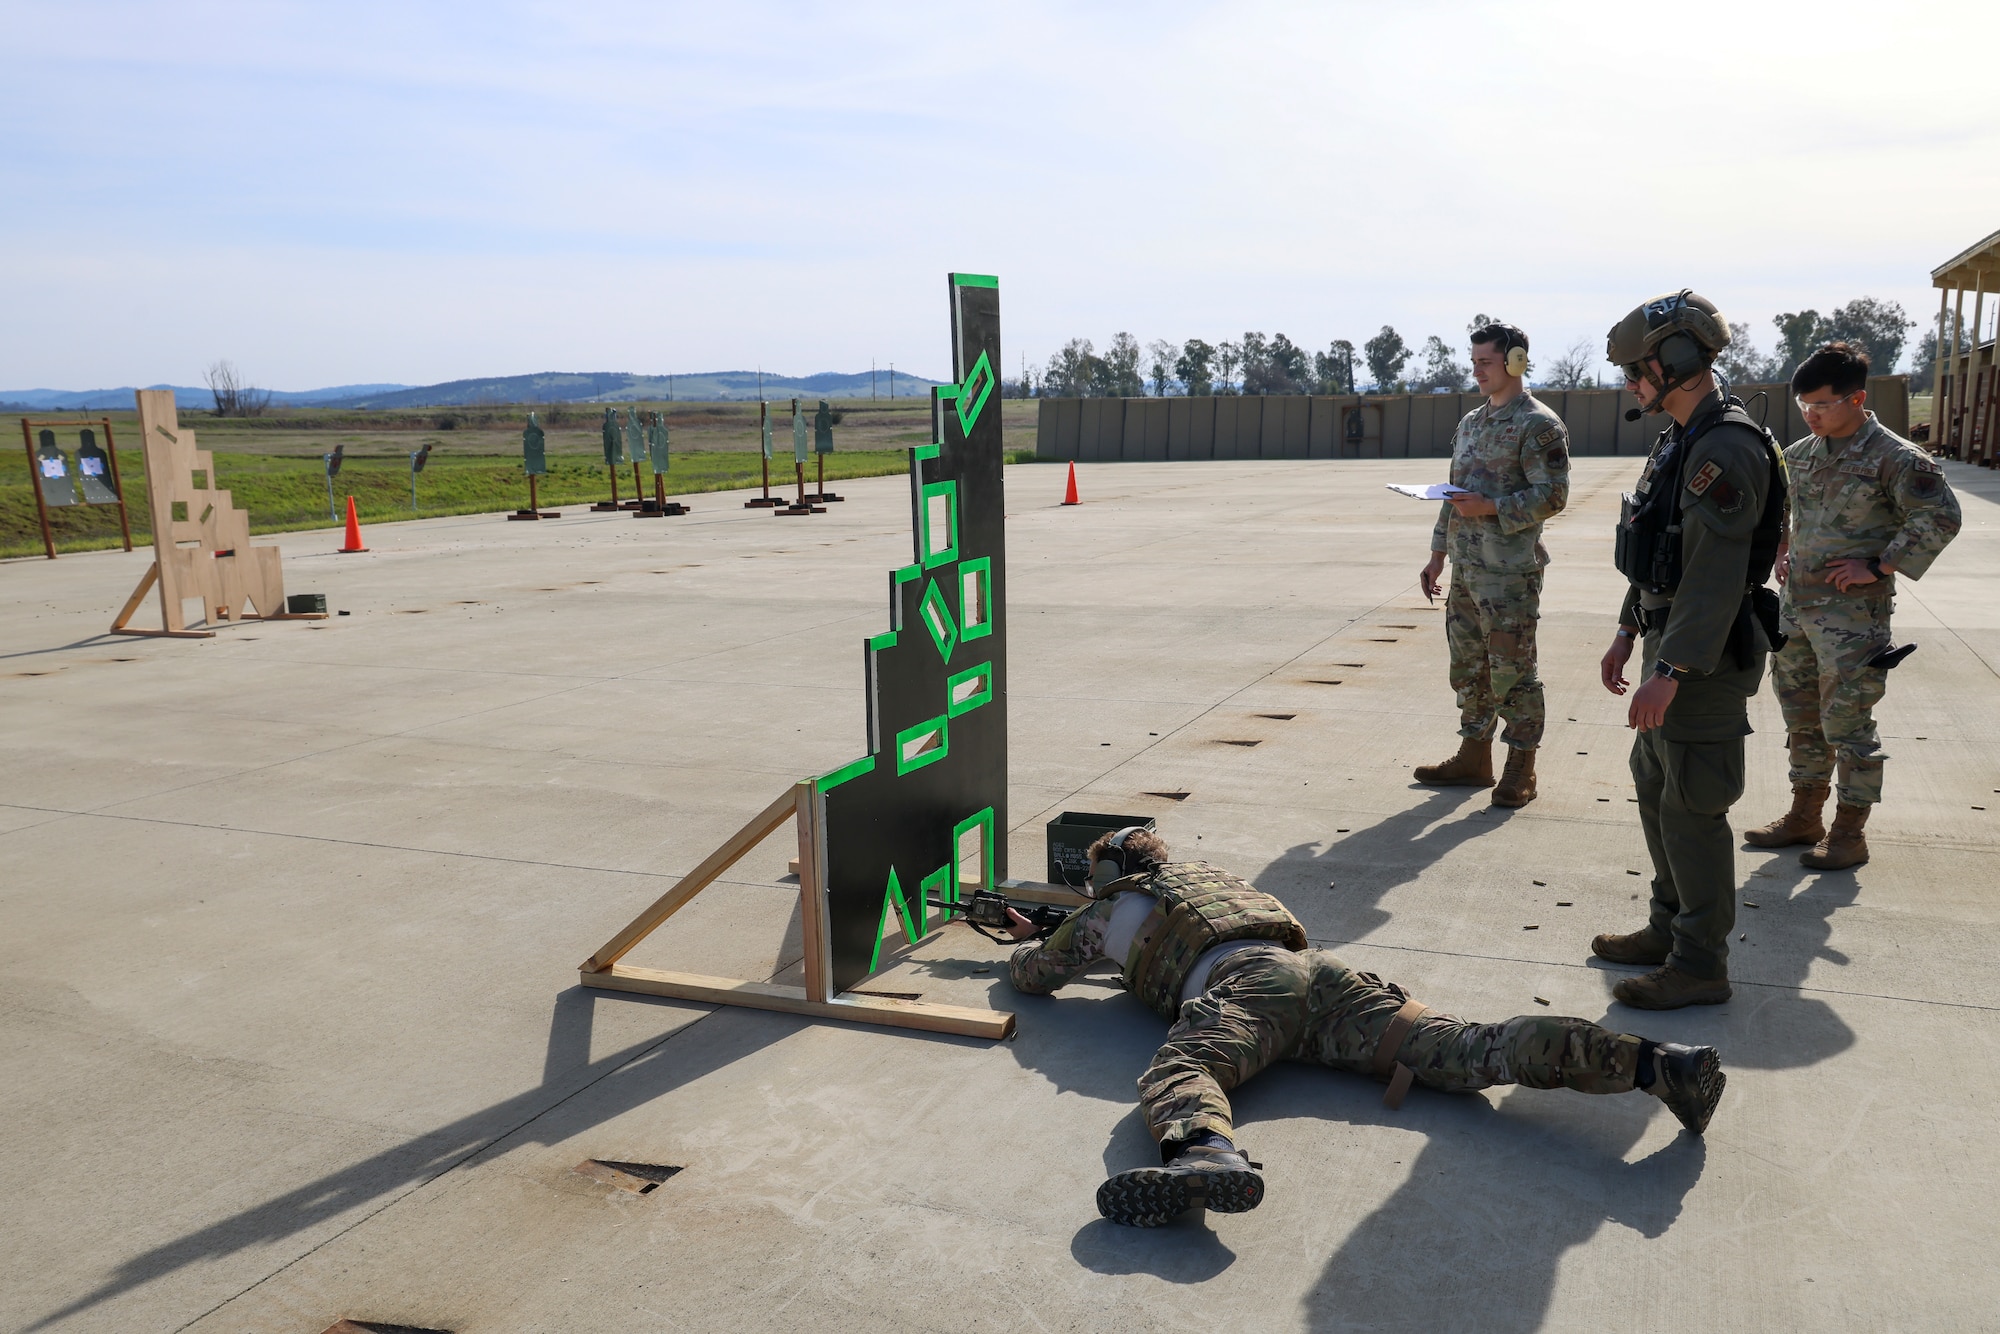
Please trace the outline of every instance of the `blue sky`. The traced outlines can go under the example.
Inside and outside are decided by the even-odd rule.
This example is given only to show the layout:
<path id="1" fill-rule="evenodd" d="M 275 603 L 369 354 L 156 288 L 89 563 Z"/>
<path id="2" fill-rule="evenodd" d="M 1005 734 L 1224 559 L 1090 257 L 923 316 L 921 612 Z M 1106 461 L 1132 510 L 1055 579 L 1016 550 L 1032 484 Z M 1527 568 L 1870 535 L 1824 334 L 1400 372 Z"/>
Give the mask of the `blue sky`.
<path id="1" fill-rule="evenodd" d="M 1813 5 L 1683 3 L 1671 8 L 1577 4 L 878 5 L 94 3 L 9 0 L 10 93 L 0 108 L 1 388 L 192 382 L 219 356 L 275 389 L 557 370 L 864 370 L 872 359 L 936 377 L 948 371 L 943 275 L 953 267 L 1001 275 L 1009 375 L 1074 335 L 1221 339 L 1255 328 L 1317 347 L 1394 324 L 1412 343 L 1435 331 L 1455 340 L 1477 310 L 1521 322 L 1544 354 L 1601 331 L 1646 295 L 1692 284 L 1770 347 L 1770 314 L 1872 294 L 1929 317 L 1928 269 L 2000 226 L 1999 4 Z"/>

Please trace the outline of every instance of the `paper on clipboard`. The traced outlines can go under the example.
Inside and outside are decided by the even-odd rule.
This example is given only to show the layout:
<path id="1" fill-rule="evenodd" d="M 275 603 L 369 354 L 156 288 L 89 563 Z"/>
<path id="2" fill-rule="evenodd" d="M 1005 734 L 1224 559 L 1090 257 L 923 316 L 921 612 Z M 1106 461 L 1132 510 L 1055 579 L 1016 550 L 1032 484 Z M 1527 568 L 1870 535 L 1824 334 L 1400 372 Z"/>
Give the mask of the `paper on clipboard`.
<path id="1" fill-rule="evenodd" d="M 1473 493 L 1447 483 L 1439 483 L 1429 485 L 1395 484 L 1387 484 L 1387 489 L 1421 500 L 1440 500 L 1456 495 Z"/>

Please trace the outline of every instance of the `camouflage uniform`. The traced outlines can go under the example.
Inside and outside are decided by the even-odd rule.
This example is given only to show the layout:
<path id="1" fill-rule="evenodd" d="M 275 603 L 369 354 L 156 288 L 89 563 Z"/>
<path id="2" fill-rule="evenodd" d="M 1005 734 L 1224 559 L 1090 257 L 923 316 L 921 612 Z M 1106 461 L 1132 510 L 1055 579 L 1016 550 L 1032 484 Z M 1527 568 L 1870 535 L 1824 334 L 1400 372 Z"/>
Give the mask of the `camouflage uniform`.
<path id="1" fill-rule="evenodd" d="M 1383 1034 L 1409 996 L 1403 988 L 1347 966 L 1327 950 L 1299 950 L 1261 941 L 1219 959 L 1199 994 L 1179 1004 L 1170 1034 L 1139 1081 L 1142 1110 L 1165 1159 L 1178 1146 L 1208 1131 L 1230 1137 L 1233 1122 L 1226 1092 L 1276 1061 L 1290 1059 L 1357 1073 L 1370 1073 Z M 1634 1089 L 1641 1041 L 1580 1019 L 1535 1015 L 1484 1026 L 1433 1012 L 1419 1017 L 1395 1055 L 1420 1084 L 1450 1092 L 1512 1083 L 1541 1088 L 1565 1087 L 1588 1093 L 1619 1093 Z M 1105 957 L 1105 930 L 1120 895 L 1108 896 L 1078 911 L 1045 943 L 1018 947 L 1010 961 L 1010 976 L 1018 991 L 1047 995 Z M 1130 970 L 1168 919 L 1157 909 L 1138 932 L 1120 971 Z M 1143 994 L 1147 979 L 1127 973 L 1126 986 Z M 1236 877 L 1226 877 L 1259 899 L 1270 901 Z"/>
<path id="2" fill-rule="evenodd" d="M 1537 672 L 1536 629 L 1543 570 L 1550 558 L 1539 540 L 1543 522 L 1566 506 L 1568 487 L 1568 433 L 1562 420 L 1525 390 L 1502 408 L 1484 403 L 1462 419 L 1454 435 L 1450 484 L 1496 500 L 1497 515 L 1462 519 L 1448 501 L 1442 505 L 1430 549 L 1448 554 L 1452 565 L 1445 607 L 1451 683 L 1461 710 L 1460 736 L 1478 740 L 1490 739 L 1497 718 L 1506 721 L 1505 743 L 1524 750 L 1539 746 L 1545 727 L 1545 703 Z"/>
<path id="3" fill-rule="evenodd" d="M 1807 436 L 1785 450 L 1792 485 L 1788 534 L 1791 565 L 1780 603 L 1788 643 L 1774 658 L 1772 676 L 1787 728 L 1792 784 L 1826 784 L 1838 774 L 1837 799 L 1845 806 L 1879 803 L 1884 759 L 1872 710 L 1885 693 L 1887 669 L 1865 665 L 1870 656 L 1891 645 L 1890 615 L 1897 576 L 1919 578 L 1961 527 L 1960 507 L 1938 464 L 1925 449 L 1886 430 L 1871 411 L 1861 429 L 1846 441 Z M 1842 593 L 1826 577 L 1831 561 L 1876 558 L 1895 572 Z"/>

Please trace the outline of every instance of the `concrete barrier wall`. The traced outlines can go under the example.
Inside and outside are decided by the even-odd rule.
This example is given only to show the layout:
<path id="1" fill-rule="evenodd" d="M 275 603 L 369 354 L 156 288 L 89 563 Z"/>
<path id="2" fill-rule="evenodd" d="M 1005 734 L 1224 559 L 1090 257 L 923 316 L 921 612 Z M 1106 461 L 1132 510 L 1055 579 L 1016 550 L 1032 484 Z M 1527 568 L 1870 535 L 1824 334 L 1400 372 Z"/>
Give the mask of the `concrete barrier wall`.
<path id="1" fill-rule="evenodd" d="M 1457 422 L 1482 401 L 1476 393 L 1432 395 L 1041 399 L 1038 412 L 1037 457 L 1050 460 L 1129 461 L 1447 457 Z M 1536 390 L 1536 396 L 1568 424 L 1574 454 L 1583 456 L 1644 456 L 1661 427 L 1663 418 L 1623 419 L 1637 399 L 1621 390 Z M 1805 426 L 1787 386 L 1762 384 L 1736 390 L 1784 443 L 1804 437 Z M 1870 405 L 1890 429 L 1907 436 L 1910 419 L 1907 376 L 1884 376 L 1869 380 Z"/>

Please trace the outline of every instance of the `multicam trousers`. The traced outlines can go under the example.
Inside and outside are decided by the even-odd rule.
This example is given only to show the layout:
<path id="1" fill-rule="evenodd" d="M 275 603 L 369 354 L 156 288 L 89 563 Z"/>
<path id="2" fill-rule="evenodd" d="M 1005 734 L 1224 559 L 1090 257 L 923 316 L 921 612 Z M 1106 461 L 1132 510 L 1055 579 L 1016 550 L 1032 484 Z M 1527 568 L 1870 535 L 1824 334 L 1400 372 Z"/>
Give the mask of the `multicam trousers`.
<path id="1" fill-rule="evenodd" d="M 1543 689 L 1537 673 L 1536 633 L 1543 572 L 1501 572 L 1453 563 L 1446 599 L 1445 620 L 1450 660 L 1450 681 L 1461 710 L 1460 736 L 1482 740 L 1491 737 L 1497 717 L 1507 723 L 1503 739 L 1510 746 L 1533 749 L 1541 742 L 1546 722 Z"/>
<path id="2" fill-rule="evenodd" d="M 1886 692 L 1887 670 L 1865 665 L 1867 659 L 1890 642 L 1888 597 L 1855 595 L 1791 608 L 1790 639 L 1773 660 L 1772 677 L 1787 729 L 1792 784 L 1831 783 L 1838 772 L 1838 801 L 1846 805 L 1869 805 L 1881 801 L 1884 759 L 1872 710 Z"/>
<path id="3" fill-rule="evenodd" d="M 1219 962 L 1205 992 L 1184 1004 L 1169 1036 L 1138 1083 L 1142 1109 L 1165 1159 L 1179 1144 L 1206 1132 L 1230 1135 L 1233 1123 L 1226 1093 L 1275 1061 L 1290 1059 L 1362 1074 L 1370 1072 L 1377 1044 L 1408 996 L 1403 988 L 1352 969 L 1326 950 L 1295 952 L 1274 948 L 1240 952 Z M 1505 1083 L 1609 1094 L 1634 1088 L 1640 1040 L 1580 1019 L 1535 1015 L 1484 1025 L 1430 1012 L 1415 1022 L 1397 1056 L 1419 1083 L 1443 1091 L 1467 1091 Z"/>

